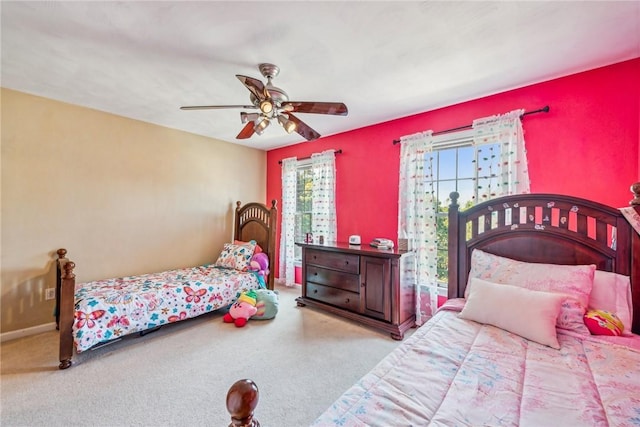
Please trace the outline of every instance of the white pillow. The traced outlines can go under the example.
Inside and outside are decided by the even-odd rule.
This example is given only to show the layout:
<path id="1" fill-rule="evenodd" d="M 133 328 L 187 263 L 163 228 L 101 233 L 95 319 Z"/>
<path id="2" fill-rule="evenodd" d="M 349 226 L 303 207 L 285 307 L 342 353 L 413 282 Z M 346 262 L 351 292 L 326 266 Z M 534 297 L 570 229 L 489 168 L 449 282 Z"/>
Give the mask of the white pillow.
<path id="1" fill-rule="evenodd" d="M 583 318 L 586 311 L 593 284 L 595 265 L 562 265 L 524 262 L 496 255 L 476 249 L 472 253 L 468 284 L 465 292 L 466 296 L 472 287 L 471 278 L 478 278 L 500 284 L 507 284 L 537 291 L 543 291 L 562 294 L 565 296 L 557 322 L 557 327 L 573 331 L 585 335 L 591 335 L 584 323 Z"/>
<path id="2" fill-rule="evenodd" d="M 459 316 L 463 318 L 485 324 L 489 324 L 513 333 L 530 340 L 557 349 L 561 348 L 557 339 L 556 322 L 564 295 L 555 293 L 531 290 L 515 286 L 491 283 L 477 278 L 471 278 L 472 285 L 464 307 Z"/>
<path id="3" fill-rule="evenodd" d="M 594 277 L 593 287 L 588 305 L 590 309 L 601 310 L 605 310 L 615 314 L 623 324 L 625 331 L 630 331 L 632 326 L 633 312 L 630 277 L 610 272 L 596 270 Z"/>

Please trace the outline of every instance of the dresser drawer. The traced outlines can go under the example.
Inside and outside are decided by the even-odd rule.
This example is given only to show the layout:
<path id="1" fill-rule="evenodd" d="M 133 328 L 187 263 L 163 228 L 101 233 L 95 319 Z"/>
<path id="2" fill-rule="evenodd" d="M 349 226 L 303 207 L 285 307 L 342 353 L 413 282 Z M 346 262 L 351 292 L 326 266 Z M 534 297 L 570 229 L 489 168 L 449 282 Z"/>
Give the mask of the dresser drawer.
<path id="1" fill-rule="evenodd" d="M 307 283 L 307 297 L 313 299 L 345 309 L 354 312 L 359 311 L 360 299 L 358 294 L 331 287 L 311 283 Z"/>
<path id="2" fill-rule="evenodd" d="M 324 268 L 313 265 L 306 265 L 306 281 L 341 289 L 352 292 L 357 293 L 359 292 L 360 284 L 359 275 Z"/>
<path id="3" fill-rule="evenodd" d="M 355 274 L 359 274 L 360 259 L 359 255 L 341 253 L 337 252 L 324 251 L 309 249 L 304 252 L 306 252 L 306 256 L 304 262 L 308 265 L 313 265 Z"/>

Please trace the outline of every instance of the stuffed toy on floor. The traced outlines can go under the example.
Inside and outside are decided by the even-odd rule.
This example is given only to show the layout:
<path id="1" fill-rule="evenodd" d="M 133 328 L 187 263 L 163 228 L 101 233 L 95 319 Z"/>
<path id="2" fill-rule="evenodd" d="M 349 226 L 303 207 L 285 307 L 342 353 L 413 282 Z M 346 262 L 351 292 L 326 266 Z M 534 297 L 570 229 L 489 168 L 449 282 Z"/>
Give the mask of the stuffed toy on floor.
<path id="1" fill-rule="evenodd" d="M 257 313 L 251 318 L 257 320 L 264 320 L 271 319 L 275 317 L 278 311 L 279 302 L 278 301 L 278 292 L 266 289 L 259 289 L 255 291 L 257 296 L 256 303 Z"/>
<path id="2" fill-rule="evenodd" d="M 234 323 L 236 327 L 241 327 L 245 326 L 248 320 L 257 313 L 256 302 L 256 292 L 253 290 L 241 294 L 236 301 L 229 309 L 228 313 L 223 316 L 223 321 L 226 323 Z"/>

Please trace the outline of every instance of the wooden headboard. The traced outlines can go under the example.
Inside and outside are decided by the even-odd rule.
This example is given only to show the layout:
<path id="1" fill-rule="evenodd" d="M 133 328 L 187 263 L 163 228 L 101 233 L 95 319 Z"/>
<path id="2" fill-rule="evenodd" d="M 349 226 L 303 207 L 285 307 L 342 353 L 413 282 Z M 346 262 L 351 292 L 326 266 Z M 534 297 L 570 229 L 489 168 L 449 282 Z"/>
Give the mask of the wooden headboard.
<path id="1" fill-rule="evenodd" d="M 459 212 L 458 193 L 452 192 L 449 210 L 449 283 L 448 298 L 463 297 L 466 288 L 472 251 L 478 249 L 497 255 L 527 262 L 562 264 L 566 265 L 595 264 L 598 269 L 630 276 L 631 280 L 634 313 L 632 331 L 640 334 L 640 237 L 618 209 L 585 199 L 555 194 L 527 194 L 507 196 L 487 201 Z M 640 213 L 640 207 L 635 208 Z"/>
<path id="2" fill-rule="evenodd" d="M 234 239 L 244 241 L 255 240 L 269 258 L 269 267 L 270 271 L 267 282 L 267 289 L 274 290 L 275 264 L 275 246 L 277 222 L 277 215 L 276 200 L 272 200 L 271 207 L 255 202 L 246 204 L 242 206 L 240 201 L 236 202 L 234 226 Z"/>

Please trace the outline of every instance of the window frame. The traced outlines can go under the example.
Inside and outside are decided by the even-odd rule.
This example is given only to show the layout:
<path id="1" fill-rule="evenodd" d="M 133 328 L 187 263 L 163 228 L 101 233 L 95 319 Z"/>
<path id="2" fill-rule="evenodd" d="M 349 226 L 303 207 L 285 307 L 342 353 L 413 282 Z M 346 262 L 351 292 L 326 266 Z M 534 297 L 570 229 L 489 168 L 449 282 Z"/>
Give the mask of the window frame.
<path id="1" fill-rule="evenodd" d="M 445 201 L 449 201 L 449 193 L 442 198 L 440 192 L 440 182 L 455 182 L 455 191 L 458 191 L 458 184 L 461 180 L 459 177 L 459 163 L 458 165 L 459 154 L 458 149 L 468 147 L 473 147 L 474 133 L 473 129 L 444 133 L 433 137 L 432 157 L 437 157 L 436 161 L 434 177 L 439 178 L 433 180 L 437 198 L 440 203 L 436 210 L 437 221 L 448 221 L 448 208 L 449 204 L 444 204 Z M 438 153 L 447 150 L 453 150 L 456 149 L 455 173 L 454 178 L 439 179 L 440 173 L 440 159 Z M 474 167 L 474 173 L 469 177 L 462 178 L 462 180 L 472 180 L 474 183 L 472 200 L 477 200 L 478 196 L 478 170 Z M 443 296 L 447 296 L 448 283 L 446 277 L 442 279 L 439 276 L 437 281 L 438 289 L 438 293 Z M 446 254 L 448 250 L 448 246 L 443 249 L 439 245 L 437 248 L 437 259 L 440 260 L 440 256 L 444 251 L 444 263 L 448 261 Z M 478 160 L 478 149 L 474 148 L 473 159 L 476 163 Z"/>
<path id="2" fill-rule="evenodd" d="M 307 232 L 311 232 L 313 225 L 313 215 L 311 210 L 302 212 L 298 211 L 298 202 L 300 195 L 299 189 L 300 187 L 300 182 L 298 181 L 300 170 L 309 170 L 311 174 L 310 178 L 313 179 L 312 170 L 312 159 L 305 159 L 303 160 L 299 160 L 296 166 L 296 208 L 294 226 L 294 241 L 304 241 L 304 235 L 307 233 L 302 230 L 299 236 L 298 230 L 302 228 L 299 224 L 301 215 L 311 215 L 310 228 Z M 301 265 L 301 248 L 296 245 L 294 249 L 294 263 L 297 265 Z M 312 205 L 313 195 L 311 191 L 311 203 Z"/>

